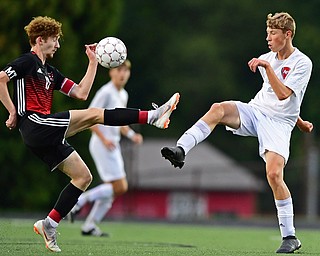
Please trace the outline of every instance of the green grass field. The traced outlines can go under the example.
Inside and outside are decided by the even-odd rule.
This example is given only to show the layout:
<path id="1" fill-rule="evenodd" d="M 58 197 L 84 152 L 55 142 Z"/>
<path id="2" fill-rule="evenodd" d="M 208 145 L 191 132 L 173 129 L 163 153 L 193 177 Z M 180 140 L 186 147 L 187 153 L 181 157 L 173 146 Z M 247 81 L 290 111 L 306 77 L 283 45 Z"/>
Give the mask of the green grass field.
<path id="1" fill-rule="evenodd" d="M 81 221 L 77 221 L 73 225 L 64 220 L 59 227 L 58 244 L 62 250 L 61 255 L 93 256 L 98 255 L 104 255 L 139 256 L 143 255 L 162 256 L 217 255 L 234 256 L 244 256 L 276 255 L 274 252 L 278 247 L 280 243 L 279 232 L 277 228 L 225 227 L 210 225 L 201 225 L 135 222 L 104 222 L 101 226 L 104 231 L 108 231 L 112 236 L 108 238 L 102 237 L 97 238 L 81 236 L 80 231 Z M 29 256 L 46 255 L 53 254 L 46 249 L 42 238 L 33 232 L 33 224 L 34 220 L 12 219 L 0 219 L 0 255 L 18 255 Z M 302 243 L 302 247 L 297 253 L 304 255 L 320 255 L 320 240 L 319 231 L 315 230 L 299 229 L 298 235 Z"/>

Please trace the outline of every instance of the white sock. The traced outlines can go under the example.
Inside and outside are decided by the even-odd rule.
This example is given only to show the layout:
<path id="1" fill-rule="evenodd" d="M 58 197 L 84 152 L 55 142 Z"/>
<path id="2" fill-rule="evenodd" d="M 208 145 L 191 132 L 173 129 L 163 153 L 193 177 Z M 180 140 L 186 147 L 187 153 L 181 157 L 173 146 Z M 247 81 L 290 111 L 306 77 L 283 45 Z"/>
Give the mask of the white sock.
<path id="1" fill-rule="evenodd" d="M 96 200 L 99 199 L 113 197 L 113 187 L 111 183 L 104 183 L 102 184 L 97 186 L 85 192 L 80 196 L 78 201 L 77 204 L 80 208 L 84 206 L 87 202 L 91 202 Z"/>
<path id="2" fill-rule="evenodd" d="M 60 223 L 58 223 L 48 216 L 47 215 L 47 219 L 48 219 L 50 224 L 53 228 L 57 228 L 59 224 Z"/>
<path id="3" fill-rule="evenodd" d="M 294 217 L 293 208 L 293 204 L 292 199 L 290 196 L 289 198 L 282 200 L 275 200 L 275 204 L 276 204 L 278 218 L 281 235 L 283 238 L 289 236 L 295 236 L 295 230 L 293 218 Z"/>
<path id="4" fill-rule="evenodd" d="M 149 110 L 148 112 L 147 123 L 150 124 L 150 122 L 154 120 L 154 115 L 156 111 L 157 110 Z"/>
<path id="5" fill-rule="evenodd" d="M 183 148 L 186 155 L 193 147 L 194 147 L 198 144 L 204 140 L 210 135 L 211 131 L 211 130 L 207 123 L 202 120 L 199 120 L 189 129 L 181 136 L 177 142 L 177 146 L 179 146 Z"/>
<path id="6" fill-rule="evenodd" d="M 82 230 L 87 232 L 94 228 L 96 224 L 100 223 L 111 207 L 113 202 L 113 197 L 111 197 L 109 198 L 99 199 L 95 201 L 93 206 L 82 227 Z"/>

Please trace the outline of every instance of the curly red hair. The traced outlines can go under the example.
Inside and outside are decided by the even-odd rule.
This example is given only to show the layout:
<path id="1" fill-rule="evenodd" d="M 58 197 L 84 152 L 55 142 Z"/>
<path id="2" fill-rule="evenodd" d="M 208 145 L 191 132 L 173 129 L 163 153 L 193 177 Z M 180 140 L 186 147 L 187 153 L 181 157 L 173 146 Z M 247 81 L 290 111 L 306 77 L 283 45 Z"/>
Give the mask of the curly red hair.
<path id="1" fill-rule="evenodd" d="M 30 45 L 33 46 L 37 43 L 36 42 L 37 37 L 41 36 L 45 41 L 48 37 L 52 36 L 56 36 L 60 37 L 63 35 L 62 32 L 62 24 L 54 19 L 50 17 L 46 16 L 37 16 L 39 17 L 34 17 L 32 21 L 26 26 L 24 28 L 28 36 Z"/>

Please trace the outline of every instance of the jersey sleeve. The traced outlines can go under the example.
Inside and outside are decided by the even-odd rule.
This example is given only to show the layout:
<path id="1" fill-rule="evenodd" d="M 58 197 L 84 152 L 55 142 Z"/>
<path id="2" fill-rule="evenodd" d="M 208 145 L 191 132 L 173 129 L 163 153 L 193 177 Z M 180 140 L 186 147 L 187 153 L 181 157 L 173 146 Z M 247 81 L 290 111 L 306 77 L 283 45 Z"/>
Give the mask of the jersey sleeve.
<path id="1" fill-rule="evenodd" d="M 15 78 L 19 78 L 24 77 L 26 72 L 25 71 L 29 69 L 27 68 L 35 64 L 32 58 L 28 57 L 28 55 L 24 54 L 11 62 L 8 64 L 6 66 L 3 70 L 8 76 L 10 80 L 14 79 Z"/>
<path id="2" fill-rule="evenodd" d="M 303 58 L 297 62 L 292 72 L 290 73 L 289 74 L 287 78 L 284 82 L 284 84 L 292 90 L 293 90 L 296 95 L 300 93 L 301 91 L 305 89 L 310 79 L 311 75 L 312 67 L 312 63 L 310 59 L 306 58 Z"/>
<path id="3" fill-rule="evenodd" d="M 77 84 L 71 80 L 67 78 L 57 69 L 51 66 L 52 70 L 53 68 L 55 83 L 55 90 L 59 90 L 62 93 L 68 96 L 70 96 L 70 93 L 75 85 Z"/>
<path id="4" fill-rule="evenodd" d="M 76 84 L 77 83 L 75 83 L 71 80 L 67 78 L 65 78 L 62 83 L 62 85 L 60 89 L 60 93 L 61 92 L 66 95 L 69 96 L 70 96 L 70 93 Z"/>

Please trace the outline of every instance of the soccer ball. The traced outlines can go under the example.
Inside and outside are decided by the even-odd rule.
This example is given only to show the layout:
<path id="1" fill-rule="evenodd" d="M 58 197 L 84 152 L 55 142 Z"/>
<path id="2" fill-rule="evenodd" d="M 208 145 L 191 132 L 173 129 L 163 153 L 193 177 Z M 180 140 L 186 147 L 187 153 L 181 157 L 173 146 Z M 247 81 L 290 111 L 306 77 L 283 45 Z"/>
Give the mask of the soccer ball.
<path id="1" fill-rule="evenodd" d="M 99 64 L 106 68 L 114 68 L 119 66 L 126 60 L 127 56 L 127 50 L 125 44 L 119 39 L 115 37 L 106 37 L 99 42 L 96 47 L 95 53 Z"/>

